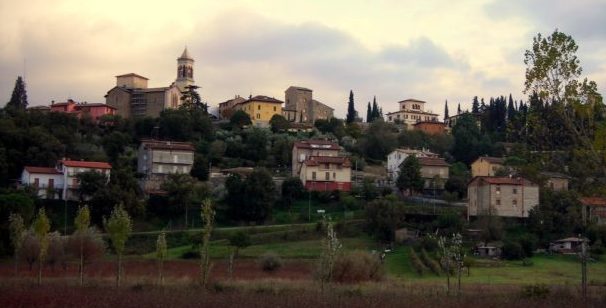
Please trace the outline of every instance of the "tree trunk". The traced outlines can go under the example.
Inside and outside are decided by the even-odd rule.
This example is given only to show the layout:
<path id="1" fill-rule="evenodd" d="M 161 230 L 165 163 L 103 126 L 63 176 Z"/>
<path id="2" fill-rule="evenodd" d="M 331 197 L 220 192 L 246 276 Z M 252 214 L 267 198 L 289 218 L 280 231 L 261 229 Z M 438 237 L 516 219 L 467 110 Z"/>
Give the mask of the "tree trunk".
<path id="1" fill-rule="evenodd" d="M 446 266 L 447 284 L 447 295 L 450 295 L 450 262 L 448 261 L 446 262 Z"/>
<path id="2" fill-rule="evenodd" d="M 162 287 L 164 282 L 163 270 L 163 266 L 164 260 L 160 260 L 159 263 L 159 283 Z"/>
<path id="3" fill-rule="evenodd" d="M 461 294 L 461 277 L 462 267 L 459 261 L 457 268 L 458 283 L 458 287 L 457 294 L 459 297 Z"/>
<path id="4" fill-rule="evenodd" d="M 39 260 L 38 265 L 38 285 L 41 285 L 42 269 L 42 262 L 43 264 L 42 260 Z"/>
<path id="5" fill-rule="evenodd" d="M 80 254 L 79 271 L 80 281 L 80 285 L 83 286 L 83 257 L 84 259 L 83 252 L 83 239 L 81 234 L 80 237 Z"/>
<path id="6" fill-rule="evenodd" d="M 16 278 L 18 275 L 18 265 L 19 257 L 17 252 L 15 252 L 14 261 L 14 274 Z"/>
<path id="7" fill-rule="evenodd" d="M 185 228 L 187 231 L 188 227 L 188 207 L 186 203 L 185 205 Z"/>
<path id="8" fill-rule="evenodd" d="M 118 288 L 120 286 L 121 278 L 121 254 L 117 254 L 117 271 L 116 284 Z"/>

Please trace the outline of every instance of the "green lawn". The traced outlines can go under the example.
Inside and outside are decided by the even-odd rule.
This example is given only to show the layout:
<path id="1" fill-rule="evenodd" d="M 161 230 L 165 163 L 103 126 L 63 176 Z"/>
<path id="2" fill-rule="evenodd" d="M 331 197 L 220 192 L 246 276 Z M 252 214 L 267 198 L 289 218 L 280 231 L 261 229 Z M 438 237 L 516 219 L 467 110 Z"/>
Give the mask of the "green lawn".
<path id="1" fill-rule="evenodd" d="M 256 258 L 268 251 L 274 252 L 283 258 L 315 258 L 319 257 L 322 247 L 322 240 L 309 240 L 305 241 L 281 242 L 253 245 L 240 250 L 239 255 L 245 258 Z M 376 244 L 371 238 L 365 237 L 359 237 L 355 238 L 345 238 L 340 240 L 345 250 L 371 250 L 376 248 Z M 218 241 L 213 241 L 210 248 L 212 258 L 227 258 L 230 252 L 227 240 L 220 240 Z M 173 259 L 180 258 L 183 253 L 191 249 L 191 245 L 187 245 L 168 249 L 168 255 L 169 259 Z M 151 253 L 144 256 L 147 257 L 154 257 L 156 253 Z"/>
<path id="2" fill-rule="evenodd" d="M 535 256 L 531 258 L 533 266 L 523 266 L 521 261 L 503 261 L 499 267 L 471 267 L 469 277 L 465 271 L 462 278 L 462 283 L 501 284 L 532 284 L 536 283 L 549 284 L 576 284 L 580 282 L 580 263 L 576 256 L 566 256 L 557 255 L 553 256 Z M 427 274 L 420 276 L 414 271 L 410 264 L 408 247 L 400 247 L 386 257 L 386 269 L 389 275 L 406 280 L 423 281 L 445 281 L 445 276 L 440 277 L 432 274 Z M 588 268 L 588 281 L 600 284 L 606 283 L 606 261 L 589 263 Z"/>

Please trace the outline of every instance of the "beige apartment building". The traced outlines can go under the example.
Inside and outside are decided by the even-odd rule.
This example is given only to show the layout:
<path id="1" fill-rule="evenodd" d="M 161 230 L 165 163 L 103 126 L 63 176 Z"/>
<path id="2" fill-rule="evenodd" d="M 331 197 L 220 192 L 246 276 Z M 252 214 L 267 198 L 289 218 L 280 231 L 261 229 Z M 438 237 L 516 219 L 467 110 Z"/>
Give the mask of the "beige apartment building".
<path id="1" fill-rule="evenodd" d="M 496 172 L 504 166 L 504 158 L 490 157 L 486 156 L 482 156 L 475 160 L 471 165 L 472 177 L 483 176 L 495 176 Z"/>
<path id="2" fill-rule="evenodd" d="M 493 215 L 503 217 L 512 217 L 527 218 L 530 210 L 539 204 L 539 186 L 532 182 L 523 178 L 507 177 L 476 177 L 468 184 L 468 217 L 473 216 Z"/>
<path id="3" fill-rule="evenodd" d="M 302 163 L 299 177 L 307 190 L 318 191 L 332 191 L 336 190 L 343 191 L 351 191 L 351 163 L 347 157 L 337 156 L 310 156 Z"/>
<path id="4" fill-rule="evenodd" d="M 141 185 L 145 193 L 152 193 L 160 191 L 161 186 L 169 174 L 180 173 L 189 174 L 193 165 L 194 159 L 194 148 L 193 144 L 185 142 L 164 141 L 156 140 L 142 140 L 141 144 L 138 151 L 138 165 L 137 172 L 143 174 Z"/>
<path id="5" fill-rule="evenodd" d="M 445 184 L 449 177 L 449 169 L 450 165 L 442 158 L 436 157 L 417 157 L 418 160 L 421 167 L 420 170 L 421 176 L 424 181 L 424 190 L 430 192 L 436 193 L 443 190 Z"/>
<path id="6" fill-rule="evenodd" d="M 298 177 L 300 173 L 303 164 L 309 157 L 316 156 L 323 156 L 338 157 L 341 150 L 341 148 L 337 143 L 325 140 L 304 140 L 296 142 L 293 146 L 292 155 L 292 177 Z"/>
<path id="7" fill-rule="evenodd" d="M 414 125 L 419 122 L 438 122 L 438 114 L 433 113 L 425 111 L 425 101 L 414 99 L 408 99 L 398 102 L 399 106 L 399 110 L 394 112 L 387 113 L 386 118 L 387 122 L 393 123 L 397 123 L 406 124 L 406 128 L 410 130 L 414 129 Z"/>

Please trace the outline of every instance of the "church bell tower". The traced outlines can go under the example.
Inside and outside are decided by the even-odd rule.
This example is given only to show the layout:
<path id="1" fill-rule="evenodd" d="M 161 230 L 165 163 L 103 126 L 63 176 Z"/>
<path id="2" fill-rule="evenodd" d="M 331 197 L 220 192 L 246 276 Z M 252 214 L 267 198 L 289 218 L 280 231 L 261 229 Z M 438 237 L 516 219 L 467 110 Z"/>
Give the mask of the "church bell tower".
<path id="1" fill-rule="evenodd" d="M 181 56 L 177 59 L 178 65 L 176 84 L 181 92 L 185 92 L 187 86 L 194 85 L 193 72 L 193 67 L 194 61 L 192 57 L 190 56 L 186 47 L 183 52 Z"/>

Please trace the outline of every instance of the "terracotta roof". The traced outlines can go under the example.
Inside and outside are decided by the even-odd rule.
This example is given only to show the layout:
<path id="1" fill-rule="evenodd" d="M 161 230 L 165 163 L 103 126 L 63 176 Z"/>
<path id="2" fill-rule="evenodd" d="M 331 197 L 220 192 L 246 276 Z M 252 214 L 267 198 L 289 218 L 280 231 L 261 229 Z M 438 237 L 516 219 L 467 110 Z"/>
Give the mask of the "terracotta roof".
<path id="1" fill-rule="evenodd" d="M 480 157 L 475 161 L 482 159 L 492 164 L 503 164 L 504 162 L 504 158 L 495 157 L 483 156 L 481 157 Z"/>
<path id="2" fill-rule="evenodd" d="M 414 124 L 415 126 L 421 124 L 432 124 L 436 125 L 445 126 L 445 123 L 441 122 L 433 121 L 420 121 Z"/>
<path id="3" fill-rule="evenodd" d="M 30 173 L 43 174 L 62 174 L 56 168 L 50 167 L 43 167 L 29 166 L 25 166 L 24 169 Z"/>
<path id="4" fill-rule="evenodd" d="M 601 207 L 606 206 L 606 198 L 598 197 L 584 197 L 580 198 L 580 200 L 581 203 L 586 206 L 596 206 Z"/>
<path id="5" fill-rule="evenodd" d="M 117 77 L 138 77 L 146 80 L 150 80 L 149 79 L 143 76 L 133 73 L 127 73 L 129 74 L 125 74 L 114 76 Z"/>
<path id="6" fill-rule="evenodd" d="M 570 238 L 566 238 L 555 241 L 558 242 L 582 242 L 587 240 L 581 238 L 575 237 L 568 237 Z"/>
<path id="7" fill-rule="evenodd" d="M 99 162 L 83 161 L 61 160 L 60 162 L 64 165 L 68 167 L 92 168 L 97 169 L 111 169 L 111 165 L 109 163 L 105 162 Z"/>
<path id="8" fill-rule="evenodd" d="M 545 172 L 540 172 L 540 175 L 542 175 L 546 177 L 553 178 L 569 179 L 572 178 L 564 174 L 555 172 L 549 172 L 543 171 Z"/>
<path id="9" fill-rule="evenodd" d="M 249 102 L 258 101 L 271 103 L 275 103 L 282 104 L 283 102 L 274 98 L 262 95 L 258 95 L 240 103 L 238 104 L 245 104 Z"/>
<path id="10" fill-rule="evenodd" d="M 352 166 L 349 160 L 349 158 L 341 156 L 311 156 L 306 160 L 305 160 L 304 164 L 308 166 L 316 166 L 320 164 L 333 164 L 342 165 L 346 167 Z"/>
<path id="11" fill-rule="evenodd" d="M 414 99 L 408 98 L 410 99 L 407 99 L 397 102 L 400 103 L 411 101 L 414 102 L 426 103 L 426 102 L 421 100 L 415 99 Z"/>
<path id="12" fill-rule="evenodd" d="M 442 166 L 447 167 L 451 166 L 442 158 L 424 157 L 421 157 L 417 158 L 421 166 Z"/>
<path id="13" fill-rule="evenodd" d="M 493 177 L 481 176 L 477 176 L 470 181 L 470 185 L 471 184 L 476 181 L 482 181 L 488 184 L 493 185 L 511 185 L 532 186 L 536 186 L 536 184 L 526 179 L 519 177 Z"/>
<path id="14" fill-rule="evenodd" d="M 81 103 L 76 106 L 77 108 L 86 107 L 105 107 L 113 109 L 117 109 L 118 108 L 102 103 Z"/>
<path id="15" fill-rule="evenodd" d="M 342 148 L 336 143 L 331 141 L 323 140 L 305 140 L 301 141 L 295 142 L 294 147 L 299 148 L 304 148 L 308 149 L 315 148 L 322 149 L 335 150 L 339 150 Z"/>
<path id="16" fill-rule="evenodd" d="M 155 149 L 177 150 L 190 151 L 194 151 L 195 149 L 192 143 L 184 142 L 167 141 L 155 140 L 142 140 L 141 144 L 146 148 Z"/>

